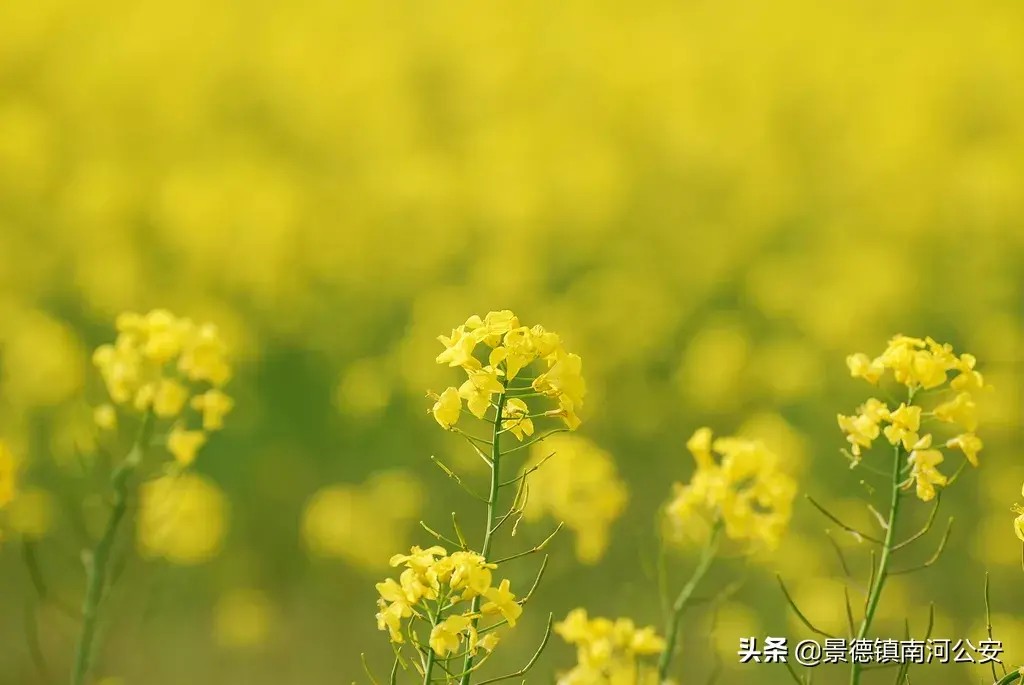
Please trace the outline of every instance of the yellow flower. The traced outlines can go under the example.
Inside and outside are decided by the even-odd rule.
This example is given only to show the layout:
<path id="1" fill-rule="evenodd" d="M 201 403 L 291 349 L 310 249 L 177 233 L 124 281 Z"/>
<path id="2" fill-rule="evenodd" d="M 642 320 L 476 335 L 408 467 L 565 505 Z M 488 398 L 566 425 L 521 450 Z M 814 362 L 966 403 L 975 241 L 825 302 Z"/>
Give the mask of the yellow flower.
<path id="1" fill-rule="evenodd" d="M 0 508 L 5 507 L 13 501 L 17 490 L 17 465 L 13 453 L 4 441 L 0 441 Z"/>
<path id="2" fill-rule="evenodd" d="M 576 412 L 572 402 L 567 396 L 563 395 L 558 398 L 559 407 L 557 409 L 545 411 L 543 416 L 555 418 L 561 418 L 570 431 L 575 431 L 582 423 Z"/>
<path id="3" fill-rule="evenodd" d="M 462 401 L 458 389 L 454 387 L 449 387 L 438 396 L 435 403 L 432 408 L 431 412 L 438 424 L 449 431 L 458 421 L 461 413 L 462 405 Z"/>
<path id="4" fill-rule="evenodd" d="M 510 584 L 508 579 L 503 579 L 497 588 L 489 588 L 484 595 L 488 601 L 480 609 L 485 614 L 492 614 L 499 613 L 507 620 L 510 627 L 514 627 L 518 618 L 523 611 L 522 606 L 515 601 L 515 595 L 509 591 Z"/>
<path id="5" fill-rule="evenodd" d="M 532 328 L 520 327 L 508 331 L 504 336 L 502 345 L 493 349 L 488 358 L 488 365 L 495 366 L 504 361 L 507 378 L 510 381 L 514 379 L 522 369 L 529 365 L 538 356 Z"/>
<path id="6" fill-rule="evenodd" d="M 392 578 L 387 578 L 385 581 L 377 583 L 375 587 L 381 598 L 391 603 L 403 603 L 409 605 L 410 601 L 403 587 L 396 581 Z"/>
<path id="7" fill-rule="evenodd" d="M 535 391 L 552 396 L 565 396 L 571 401 L 573 408 L 582 406 L 586 391 L 586 385 L 582 375 L 582 361 L 578 354 L 568 353 L 557 359 L 548 371 L 540 375 L 532 384 Z"/>
<path id="8" fill-rule="evenodd" d="M 109 403 L 97 406 L 93 412 L 93 420 L 97 427 L 103 430 L 114 430 L 117 426 L 117 411 L 115 407 Z"/>
<path id="9" fill-rule="evenodd" d="M 189 390 L 177 380 L 165 378 L 161 380 L 157 386 L 152 399 L 152 407 L 155 415 L 162 418 L 173 418 L 179 414 L 187 401 L 189 396 Z"/>
<path id="10" fill-rule="evenodd" d="M 707 427 L 703 427 L 696 430 L 686 443 L 686 447 L 694 458 L 699 469 L 705 469 L 714 466 L 714 460 L 711 453 L 712 433 L 711 429 Z"/>
<path id="11" fill-rule="evenodd" d="M 961 392 L 954 399 L 944 403 L 935 408 L 934 413 L 935 417 L 945 422 L 958 424 L 965 428 L 967 432 L 973 432 L 977 429 L 976 405 L 969 392 Z"/>
<path id="12" fill-rule="evenodd" d="M 140 379 L 141 365 L 141 358 L 133 339 L 122 336 L 113 344 L 100 345 L 93 354 L 93 363 L 99 370 L 111 399 L 115 404 L 123 404 L 132 399 Z"/>
<path id="13" fill-rule="evenodd" d="M 467 370 L 468 377 L 458 390 L 459 396 L 466 400 L 467 406 L 471 413 L 482 420 L 491 404 L 491 399 L 494 394 L 502 392 L 504 386 L 498 379 L 498 370 L 494 367 L 488 366 L 478 370 Z"/>
<path id="14" fill-rule="evenodd" d="M 937 470 L 937 466 L 945 459 L 938 449 L 930 449 L 932 440 L 930 435 L 926 435 L 915 445 L 908 458 L 908 462 L 911 466 L 910 479 L 916 486 L 917 496 L 923 501 L 930 501 L 936 496 L 935 485 L 942 486 L 946 485 L 947 481 L 946 477 Z M 909 481 L 906 487 L 910 487 L 911 483 Z"/>
<path id="15" fill-rule="evenodd" d="M 902 442 L 904 448 L 909 450 L 918 440 L 917 432 L 920 428 L 921 408 L 917 406 L 909 406 L 903 403 L 900 407 L 890 413 L 887 417 L 891 423 L 884 430 L 885 435 L 891 444 L 895 445 Z"/>
<path id="16" fill-rule="evenodd" d="M 223 426 L 223 419 L 234 407 L 233 399 L 220 390 L 215 388 L 193 398 L 191 402 L 192 408 L 202 412 L 203 428 L 206 431 L 220 430 Z"/>
<path id="17" fill-rule="evenodd" d="M 405 639 L 401 629 L 401 620 L 412 616 L 412 610 L 405 601 L 394 601 L 389 605 L 383 598 L 378 600 L 378 606 L 380 610 L 376 615 L 378 630 L 388 630 L 390 641 L 399 644 L 404 643 Z"/>
<path id="18" fill-rule="evenodd" d="M 501 415 L 509 420 L 502 421 L 502 429 L 511 432 L 518 440 L 522 441 L 524 437 L 533 435 L 534 431 L 534 425 L 532 420 L 529 416 L 529 409 L 526 403 L 522 399 L 516 398 L 511 398 L 506 401 Z"/>
<path id="19" fill-rule="evenodd" d="M 472 316 L 466 321 L 465 328 L 469 329 L 477 342 L 481 342 L 493 348 L 499 344 L 503 336 L 510 331 L 520 327 L 519 320 L 511 310 L 490 311 L 483 319 L 476 315 Z"/>
<path id="20" fill-rule="evenodd" d="M 851 416 L 837 415 L 839 427 L 847 434 L 847 440 L 852 446 L 851 452 L 855 456 L 860 456 L 863 448 L 870 448 L 873 442 L 879 435 L 881 430 L 879 425 L 881 418 L 877 412 L 871 412 L 866 404 L 857 415 Z"/>
<path id="21" fill-rule="evenodd" d="M 983 448 L 983 444 L 982 440 L 972 433 L 964 433 L 948 440 L 946 446 L 952 448 L 959 448 L 964 454 L 973 467 L 977 467 L 979 462 L 977 456 L 978 452 Z"/>
<path id="22" fill-rule="evenodd" d="M 983 390 L 988 388 L 985 383 L 983 375 L 974 369 L 976 361 L 972 355 L 963 355 L 959 364 L 960 374 L 950 382 L 950 387 L 957 392 L 964 391 L 970 392 Z"/>
<path id="23" fill-rule="evenodd" d="M 230 380 L 231 369 L 226 360 L 227 347 L 215 325 L 211 324 L 204 324 L 187 336 L 179 360 L 178 369 L 194 382 L 204 381 L 220 388 Z"/>
<path id="24" fill-rule="evenodd" d="M 568 643 L 573 644 L 583 641 L 589 637 L 590 633 L 590 624 L 586 610 L 582 608 L 577 608 L 570 611 L 563 621 L 555 623 L 552 631 L 559 635 Z"/>
<path id="25" fill-rule="evenodd" d="M 769 548 L 777 547 L 792 514 L 792 502 L 796 494 L 796 482 L 779 468 L 779 458 L 759 441 L 736 437 L 713 439 L 709 429 L 700 429 L 689 441 L 692 453 L 702 462 L 687 484 L 675 483 L 673 497 L 664 508 L 664 521 L 668 532 L 675 542 L 684 541 L 695 517 L 703 517 L 710 512 L 718 512 L 724 521 L 726 534 L 729 538 L 760 543 Z M 720 463 L 716 463 L 712 451 L 721 455 Z"/>
<path id="26" fill-rule="evenodd" d="M 187 320 L 179 320 L 167 310 L 158 309 L 150 312 L 145 316 L 142 325 L 142 330 L 146 336 L 146 341 L 142 351 L 145 357 L 159 364 L 163 364 L 177 357 L 182 349 L 184 336 L 191 327 L 191 322 Z"/>
<path id="27" fill-rule="evenodd" d="M 421 598 L 436 599 L 440 588 L 437 579 L 426 573 L 411 567 L 400 573 L 399 582 L 411 604 L 417 604 Z"/>
<path id="28" fill-rule="evenodd" d="M 471 619 L 461 615 L 452 615 L 432 628 L 429 639 L 429 644 L 436 654 L 442 657 L 451 652 L 457 651 L 464 631 L 471 625 Z"/>
<path id="29" fill-rule="evenodd" d="M 655 671 L 641 664 L 639 657 L 661 653 L 665 647 L 665 642 L 651 626 L 637 629 L 633 621 L 627 618 L 620 618 L 614 621 L 603 617 L 588 619 L 585 609 L 573 609 L 563 621 L 555 624 L 554 632 L 562 637 L 564 641 L 577 647 L 577 664 L 570 672 L 559 674 L 558 685 L 658 685 Z"/>
<path id="30" fill-rule="evenodd" d="M 439 336 L 438 340 L 445 345 L 446 350 L 437 356 L 436 362 L 440 364 L 446 363 L 451 367 L 461 367 L 469 370 L 481 367 L 480 361 L 473 356 L 473 352 L 478 341 L 472 334 L 467 332 L 465 325 L 452 330 L 451 336 Z"/>
<path id="31" fill-rule="evenodd" d="M 635 653 L 647 655 L 659 654 L 665 649 L 666 643 L 663 637 L 658 636 L 654 627 L 650 626 L 633 631 L 629 644 L 629 649 Z"/>
<path id="32" fill-rule="evenodd" d="M 437 557 L 443 557 L 447 555 L 446 550 L 440 546 L 434 546 L 424 549 L 414 545 L 411 549 L 410 554 L 406 555 L 396 554 L 389 560 L 389 564 L 393 567 L 403 565 L 420 573 L 424 573 L 434 564 Z"/>
<path id="33" fill-rule="evenodd" d="M 489 632 L 481 639 L 477 631 L 470 627 L 469 634 L 470 635 L 468 647 L 471 653 L 476 653 L 479 649 L 483 649 L 488 652 L 492 652 L 500 641 L 499 635 L 495 632 Z"/>
<path id="34" fill-rule="evenodd" d="M 145 383 L 136 390 L 133 400 L 133 408 L 140 413 L 145 412 L 151 408 L 156 392 L 156 383 Z"/>
<path id="35" fill-rule="evenodd" d="M 204 432 L 186 430 L 176 425 L 167 437 L 167 448 L 180 466 L 189 466 L 195 461 L 198 450 L 205 444 L 207 437 Z"/>
<path id="36" fill-rule="evenodd" d="M 861 353 L 857 353 L 847 357 L 847 365 L 850 370 L 851 376 L 855 378 L 862 378 L 873 385 L 877 384 L 884 372 L 885 367 L 880 360 L 872 360 L 865 354 Z"/>
<path id="37" fill-rule="evenodd" d="M 491 586 L 492 576 L 490 572 L 498 567 L 494 564 L 488 562 L 480 555 L 470 552 L 461 551 L 451 554 L 452 570 L 448 582 L 453 590 L 464 589 L 461 599 L 466 600 L 484 594 Z"/>

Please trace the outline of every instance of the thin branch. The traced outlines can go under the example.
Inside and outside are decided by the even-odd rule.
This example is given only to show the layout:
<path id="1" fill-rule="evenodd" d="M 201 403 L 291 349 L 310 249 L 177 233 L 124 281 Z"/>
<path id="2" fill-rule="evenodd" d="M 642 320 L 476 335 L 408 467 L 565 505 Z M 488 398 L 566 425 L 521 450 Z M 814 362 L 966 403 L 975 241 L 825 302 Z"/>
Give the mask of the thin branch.
<path id="1" fill-rule="evenodd" d="M 944 534 L 936 551 L 932 557 L 921 565 L 907 569 L 896 571 L 890 571 L 891 574 L 896 575 L 906 574 L 922 570 L 931 566 L 937 562 L 941 556 L 944 550 L 950 535 L 954 518 L 950 517 Z"/>
<path id="2" fill-rule="evenodd" d="M 468 543 L 458 523 L 456 513 L 453 511 L 451 515 L 453 527 L 459 542 L 459 547 L 464 551 L 468 551 L 469 549 Z"/>
<path id="3" fill-rule="evenodd" d="M 483 497 L 464 484 L 461 478 L 432 454 L 429 459 L 442 470 L 446 475 L 457 483 L 460 487 L 477 500 L 486 503 L 487 499 Z"/>
<path id="4" fill-rule="evenodd" d="M 523 676 L 533 667 L 548 643 L 552 632 L 553 620 L 553 614 L 549 614 L 546 628 L 541 642 L 533 656 L 523 668 L 513 673 L 506 675 L 481 681 L 476 685 L 486 685 Z"/>
<path id="5" fill-rule="evenodd" d="M 867 507 L 871 513 L 875 516 L 880 526 L 884 530 L 888 530 L 889 525 L 881 513 L 872 505 L 868 502 Z"/>
<path id="6" fill-rule="evenodd" d="M 532 548 L 500 559 L 493 562 L 494 564 L 499 565 L 508 561 L 542 551 L 562 528 L 564 526 L 564 522 L 560 522 L 553 532 L 539 544 Z"/>
<path id="7" fill-rule="evenodd" d="M 780 575 L 775 575 L 786 599 L 790 606 L 801 621 L 808 629 L 817 634 L 827 638 L 833 638 L 837 637 L 819 629 L 812 624 L 798 607 L 788 591 Z"/>
<path id="8" fill-rule="evenodd" d="M 817 509 L 824 515 L 845 530 L 859 539 L 867 540 L 878 544 L 882 544 L 881 540 L 875 537 L 865 534 L 850 526 L 844 523 L 834 515 L 817 502 L 809 495 L 805 495 L 805 498 Z"/>
<path id="9" fill-rule="evenodd" d="M 968 460 L 964 459 L 959 466 L 952 476 L 948 479 L 945 487 L 949 487 L 958 479 L 965 469 L 969 462 Z"/>
<path id="10" fill-rule="evenodd" d="M 910 666 L 910 661 L 903 661 L 900 665 L 893 685 L 900 685 L 901 682 L 905 682 L 908 678 L 907 672 L 908 673 Z M 909 623 L 909 619 L 905 618 L 905 640 L 910 640 L 911 636 Z"/>
<path id="11" fill-rule="evenodd" d="M 537 471 L 546 461 L 556 455 L 555 451 L 550 453 L 528 469 L 519 476 L 505 481 L 500 484 L 500 487 L 505 487 L 517 482 L 517 481 L 524 480 L 531 474 Z"/>
<path id="12" fill-rule="evenodd" d="M 473 444 L 478 442 L 482 444 L 491 445 L 492 441 L 482 438 L 473 435 L 457 427 L 452 429 L 455 432 L 461 435 Z"/>
<path id="13" fill-rule="evenodd" d="M 875 550 L 870 550 L 870 564 L 869 581 L 867 586 L 869 590 L 865 597 L 865 612 L 870 599 L 870 588 L 874 588 L 874 582 L 876 571 L 876 559 Z"/>
<path id="14" fill-rule="evenodd" d="M 545 571 L 549 559 L 549 555 L 545 555 L 534 581 L 529 591 L 523 597 L 516 601 L 520 606 L 524 606 L 531 598 L 539 586 Z M 496 623 L 486 627 L 479 629 L 478 633 L 481 635 L 485 634 L 507 624 L 507 619 L 503 619 Z"/>
<path id="15" fill-rule="evenodd" d="M 938 511 L 941 498 L 941 492 L 936 495 L 935 501 L 925 525 L 922 529 L 905 540 L 893 546 L 892 551 L 894 552 L 906 546 L 919 539 L 929 532 L 934 522 Z"/>
<path id="16" fill-rule="evenodd" d="M 985 574 L 984 592 L 984 596 L 986 623 L 986 627 L 988 638 L 990 642 L 994 642 L 993 633 L 993 629 L 991 617 L 990 591 L 989 574 L 987 571 Z M 995 667 L 995 662 L 990 662 L 993 680 L 997 680 L 998 678 Z M 1005 664 L 1001 664 L 1003 670 L 1003 674 L 1006 675 L 1006 671 Z"/>
<path id="17" fill-rule="evenodd" d="M 833 548 L 839 561 L 843 574 L 848 578 L 852 577 L 848 563 L 841 548 L 832 536 L 830 529 L 825 529 L 826 536 L 830 544 Z"/>
<path id="18" fill-rule="evenodd" d="M 513 516 L 521 515 L 525 510 L 526 503 L 529 496 L 529 481 L 526 479 L 522 479 L 519 484 L 509 510 L 498 519 L 490 531 L 492 535 L 497 531 Z M 515 532 L 514 529 L 512 535 L 514 536 Z"/>
<path id="19" fill-rule="evenodd" d="M 559 433 L 568 432 L 569 428 L 556 428 L 558 429 L 553 429 L 544 434 L 539 436 L 528 442 L 522 443 L 512 448 L 501 453 L 504 456 L 529 447 L 541 442 L 552 435 Z"/>
<path id="20" fill-rule="evenodd" d="M 396 657 L 393 664 L 390 675 L 389 680 L 389 685 L 396 685 L 397 681 L 397 677 L 398 669 L 401 659 L 400 655 L 399 650 L 395 650 Z"/>
<path id="21" fill-rule="evenodd" d="M 419 524 L 425 531 L 440 541 L 452 546 L 459 547 L 459 543 L 436 531 L 429 527 L 422 519 Z"/>
<path id="22" fill-rule="evenodd" d="M 493 469 L 493 462 L 473 441 L 468 435 L 459 431 L 467 441 L 477 455 L 489 468 Z M 490 444 L 489 440 L 484 442 Z"/>
<path id="23" fill-rule="evenodd" d="M 370 680 L 373 685 L 378 685 L 378 684 L 371 671 L 365 653 L 361 653 L 360 655 L 363 668 L 367 676 Z"/>
<path id="24" fill-rule="evenodd" d="M 870 465 L 863 462 L 863 459 L 855 456 L 846 449 L 840 449 L 840 451 L 843 455 L 850 463 L 850 469 L 853 470 L 857 469 L 866 471 L 875 475 L 889 478 L 890 474 L 884 472 Z"/>

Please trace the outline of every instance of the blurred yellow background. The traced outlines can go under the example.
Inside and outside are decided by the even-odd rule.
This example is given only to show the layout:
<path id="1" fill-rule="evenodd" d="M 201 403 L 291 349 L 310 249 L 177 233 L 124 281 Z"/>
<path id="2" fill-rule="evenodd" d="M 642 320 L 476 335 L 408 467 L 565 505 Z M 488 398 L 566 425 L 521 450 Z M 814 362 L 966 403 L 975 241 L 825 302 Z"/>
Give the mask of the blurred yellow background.
<path id="1" fill-rule="evenodd" d="M 660 625 L 657 595 L 643 569 L 655 506 L 693 468 L 684 441 L 700 425 L 763 437 L 815 498 L 869 527 L 858 477 L 847 468 L 835 414 L 852 412 L 869 388 L 849 378 L 842 359 L 855 350 L 877 355 L 891 334 L 930 335 L 973 353 L 996 390 L 987 402 L 981 470 L 967 473 L 942 504 L 957 520 L 944 562 L 918 575 L 894 578 L 883 599 L 878 635 L 900 638 L 905 615 L 920 635 L 929 600 L 938 603 L 937 637 L 980 639 L 984 632 L 982 577 L 991 571 L 996 637 L 1024 661 L 1020 555 L 1008 508 L 1020 495 L 1024 303 L 1024 6 L 1017 2 L 705 1 L 464 3 L 195 0 L 38 0 L 0 4 L 0 432 L 33 467 L 33 489 L 11 513 L 12 525 L 34 538 L 55 594 L 76 602 L 83 585 L 76 533 L 58 506 L 79 496 L 72 449 L 89 441 L 87 402 L 100 398 L 88 351 L 110 337 L 117 312 L 161 307 L 219 324 L 237 352 L 236 410 L 199 458 L 198 469 L 224 490 L 226 535 L 220 555 L 198 566 L 129 561 L 97 666 L 126 685 L 365 683 L 358 656 L 365 651 L 382 678 L 390 664 L 386 635 L 375 630 L 373 583 L 385 577 L 389 555 L 432 540 L 415 525 L 475 507 L 427 459 L 432 453 L 475 477 L 463 443 L 436 428 L 423 392 L 455 383 L 434 339 L 475 313 L 504 308 L 559 332 L 583 358 L 590 388 L 582 432 L 613 457 L 630 499 L 599 562 L 579 564 L 570 534 L 555 541 L 546 580 L 490 674 L 519 667 L 539 637 L 548 610 L 560 618 L 573 606 Z M 827 630 L 843 628 L 841 576 L 820 517 L 801 500 L 782 550 L 749 566 L 736 559 L 718 566 L 717 586 L 745 572 L 746 585 L 719 614 L 713 639 L 725 665 L 723 683 L 789 683 L 783 668 L 737 666 L 739 636 L 804 635 L 777 590 L 772 572 L 781 572 L 804 609 Z M 16 544 L 0 552 L 0 684 L 41 684 L 25 645 L 21 604 L 32 594 Z M 706 613 L 694 612 L 684 636 L 685 683 L 704 681 L 713 664 Z M 55 672 L 64 674 L 74 627 L 56 611 L 42 612 L 43 646 Z M 529 682 L 573 665 L 572 649 L 554 640 Z M 987 670 L 940 665 L 942 683 L 979 682 Z M 524 525 L 522 545 L 544 538 L 551 521 Z M 866 549 L 849 543 L 857 574 L 866 582 Z"/>

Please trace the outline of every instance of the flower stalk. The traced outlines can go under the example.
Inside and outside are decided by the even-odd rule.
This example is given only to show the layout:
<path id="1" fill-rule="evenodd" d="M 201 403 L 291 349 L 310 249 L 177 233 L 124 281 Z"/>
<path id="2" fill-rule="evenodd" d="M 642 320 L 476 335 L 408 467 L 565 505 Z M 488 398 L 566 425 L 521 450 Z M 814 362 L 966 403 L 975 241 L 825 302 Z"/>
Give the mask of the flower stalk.
<path id="1" fill-rule="evenodd" d="M 659 658 L 657 670 L 658 683 L 662 682 L 666 679 L 677 644 L 678 638 L 678 633 L 683 613 L 697 587 L 710 568 L 717 552 L 724 523 L 720 517 L 714 523 L 707 543 L 703 550 L 697 566 L 693 574 L 674 601 L 666 628 L 666 645 Z"/>
<path id="2" fill-rule="evenodd" d="M 873 574 L 873 582 L 870 587 L 864 615 L 855 638 L 859 641 L 865 638 L 875 614 L 889 571 L 889 563 L 894 547 L 895 532 L 901 497 L 901 473 L 903 461 L 902 445 L 897 444 L 894 449 L 890 503 L 882 549 L 879 559 L 877 569 Z M 851 665 L 850 685 L 858 685 L 862 670 L 861 663 L 855 662 Z"/>
<path id="3" fill-rule="evenodd" d="M 500 491 L 502 484 L 500 477 L 500 464 L 502 455 L 500 447 L 500 440 L 502 432 L 502 415 L 505 404 L 507 389 L 507 380 L 503 376 L 501 380 L 502 390 L 498 395 L 495 404 L 495 414 L 493 422 L 490 461 L 490 485 L 487 500 L 486 526 L 480 553 L 485 559 L 489 559 L 496 525 Z M 464 662 L 463 674 L 460 680 L 460 685 L 469 685 L 474 661 L 474 654 L 467 652 Z M 481 597 L 477 596 L 471 603 L 471 611 L 474 615 L 479 613 L 481 601 Z M 478 618 L 473 618 L 471 625 L 476 630 L 478 623 Z"/>
<path id="4" fill-rule="evenodd" d="M 86 591 L 82 609 L 82 626 L 76 649 L 71 675 L 71 685 L 84 685 L 90 671 L 99 611 L 108 583 L 108 567 L 115 542 L 126 513 L 131 478 L 142 461 L 153 434 L 155 419 L 153 412 L 146 412 L 136 439 L 124 460 L 116 467 L 111 477 L 113 496 L 112 507 L 104 530 L 98 542 L 86 559 Z"/>

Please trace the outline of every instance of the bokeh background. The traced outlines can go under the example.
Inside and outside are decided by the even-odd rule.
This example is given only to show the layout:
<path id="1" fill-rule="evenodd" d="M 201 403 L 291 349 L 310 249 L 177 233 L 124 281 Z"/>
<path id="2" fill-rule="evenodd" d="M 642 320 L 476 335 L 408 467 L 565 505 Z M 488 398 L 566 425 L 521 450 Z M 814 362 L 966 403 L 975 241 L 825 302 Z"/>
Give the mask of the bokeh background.
<path id="1" fill-rule="evenodd" d="M 221 554 L 199 565 L 129 561 L 99 662 L 101 673 L 127 685 L 363 683 L 361 651 L 383 676 L 390 664 L 386 635 L 375 631 L 373 583 L 385 577 L 389 555 L 430 539 L 415 524 L 421 517 L 442 526 L 454 507 L 470 520 L 474 507 L 427 459 L 433 454 L 478 479 L 463 443 L 434 425 L 423 394 L 458 380 L 435 362 L 437 337 L 473 314 L 507 307 L 558 332 L 582 355 L 590 387 L 581 434 L 612 456 L 630 499 L 599 559 L 578 562 L 571 532 L 554 544 L 547 577 L 517 632 L 491 660 L 491 675 L 520 666 L 539 638 L 547 610 L 560 618 L 574 606 L 660 625 L 657 597 L 645 568 L 655 507 L 692 468 L 683 442 L 699 425 L 765 438 L 809 492 L 863 527 L 872 526 L 857 476 L 845 466 L 835 414 L 852 412 L 870 389 L 848 378 L 843 359 L 851 351 L 878 354 L 891 334 L 932 335 L 976 354 L 995 389 L 984 402 L 982 469 L 965 474 L 942 503 L 957 519 L 945 559 L 936 568 L 889 581 L 877 634 L 899 638 L 905 616 L 920 635 L 929 601 L 937 602 L 936 637 L 981 639 L 983 577 L 991 572 L 995 632 L 1018 662 L 1024 659 L 1020 550 L 1008 508 L 1020 495 L 1024 213 L 1024 6 L 1013 2 L 811 2 L 804 0 L 465 3 L 196 0 L 40 0 L 0 4 L 0 432 L 36 474 L 8 523 L 35 540 L 55 596 L 74 603 L 82 584 L 76 534 L 61 506 L 82 491 L 72 454 L 90 443 L 87 403 L 100 397 L 88 350 L 110 337 L 117 312 L 158 307 L 218 323 L 236 350 L 235 411 L 197 464 L 229 501 Z M 790 535 L 778 553 L 716 566 L 708 593 L 743 574 L 747 583 L 717 614 L 694 610 L 684 636 L 684 683 L 703 682 L 719 658 L 723 683 L 788 683 L 782 668 L 736 666 L 739 635 L 807 635 L 787 611 L 772 574 L 782 573 L 804 610 L 826 629 L 843 629 L 841 574 L 819 515 L 799 501 Z M 41 684 L 25 646 L 22 606 L 31 593 L 17 544 L 0 551 L 0 683 Z M 39 611 L 44 650 L 54 673 L 65 673 L 73 627 L 50 603 Z M 529 683 L 572 665 L 572 650 L 554 639 Z M 944 683 L 981 682 L 985 669 L 948 665 L 932 671 Z M 508 549 L 540 540 L 553 522 L 525 524 Z M 845 538 L 855 572 L 866 582 L 866 550 Z M 522 587 L 536 568 L 527 561 L 512 579 Z M 822 668 L 815 682 L 846 682 Z M 910 556 L 930 556 L 935 536 Z M 693 559 L 682 554 L 676 584 Z"/>

